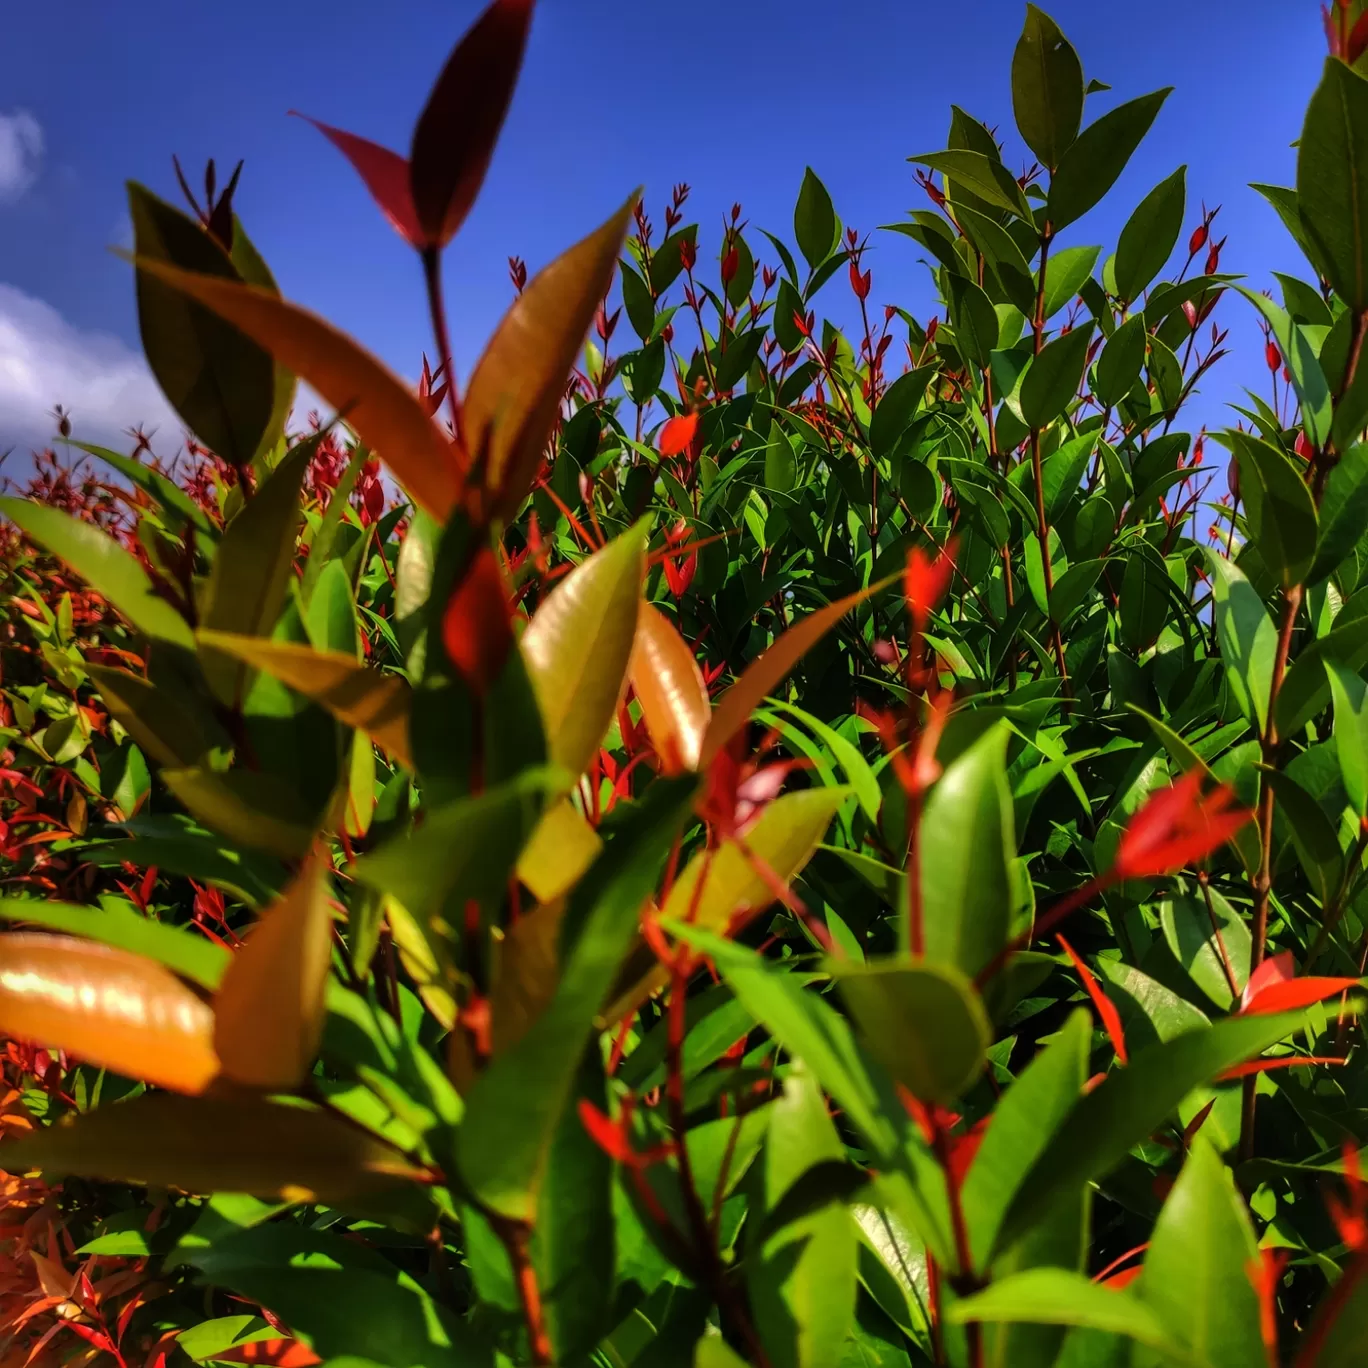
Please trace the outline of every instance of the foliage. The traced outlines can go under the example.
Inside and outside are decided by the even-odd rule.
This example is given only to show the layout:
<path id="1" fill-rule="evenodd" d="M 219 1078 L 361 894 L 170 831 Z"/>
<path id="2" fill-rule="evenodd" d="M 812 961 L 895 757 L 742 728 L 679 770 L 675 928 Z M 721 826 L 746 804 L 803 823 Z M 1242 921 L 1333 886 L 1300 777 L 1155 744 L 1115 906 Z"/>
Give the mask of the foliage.
<path id="1" fill-rule="evenodd" d="M 1368 943 L 1368 469 L 1363 242 L 1368 23 L 1357 0 L 1328 14 L 1332 50 L 1300 137 L 1296 188 L 1262 187 L 1310 262 L 1276 302 L 1223 276 L 1209 212 L 1191 230 L 1182 168 L 1145 195 L 1108 254 L 1085 227 L 1164 105 L 1162 90 L 1096 113 L 1099 86 L 1051 19 L 1031 5 L 1010 75 L 1022 153 L 956 108 L 945 148 L 911 158 L 929 206 L 886 228 L 929 262 L 943 316 L 876 307 L 869 247 L 809 170 L 788 241 L 727 215 L 713 271 L 678 186 L 657 229 L 635 196 L 537 276 L 512 259 L 513 304 L 463 388 L 451 370 L 440 261 L 479 191 L 519 69 L 532 0 L 496 0 L 447 61 L 405 156 L 321 124 L 419 257 L 438 357 L 414 390 L 353 341 L 284 299 L 211 170 L 193 216 L 132 185 L 137 300 L 147 360 L 192 436 L 176 467 L 70 442 L 6 498 L 0 1029 L 7 1039 L 0 1104 L 0 1362 L 466 1365 L 1345 1365 L 1361 1361 L 1368 1317 L 1368 1191 L 1359 1175 L 1368 1111 L 1358 1016 Z M 1182 431 L 1188 400 L 1226 348 L 1214 309 L 1256 309 L 1272 385 L 1220 433 Z M 296 378 L 310 383 L 337 416 L 287 434 Z M 845 281 L 854 327 L 817 319 L 818 294 Z M 1210 503 L 1206 441 L 1228 448 L 1230 495 Z"/>

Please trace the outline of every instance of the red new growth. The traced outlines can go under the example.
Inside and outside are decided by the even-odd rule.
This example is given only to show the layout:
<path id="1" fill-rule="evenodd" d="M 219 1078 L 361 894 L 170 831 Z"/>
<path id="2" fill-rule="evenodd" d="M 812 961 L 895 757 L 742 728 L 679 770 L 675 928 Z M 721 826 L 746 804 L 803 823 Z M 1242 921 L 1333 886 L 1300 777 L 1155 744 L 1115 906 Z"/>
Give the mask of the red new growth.
<path id="1" fill-rule="evenodd" d="M 696 573 L 698 561 L 698 553 L 696 549 L 685 552 L 681 550 L 689 540 L 690 530 L 687 522 L 681 519 L 666 534 L 668 550 L 662 561 L 663 574 L 673 596 L 678 599 L 687 591 Z"/>
<path id="2" fill-rule="evenodd" d="M 1128 1054 L 1122 1022 L 1117 1008 L 1101 989 L 1096 979 L 1086 964 L 1062 935 L 1057 935 L 1056 939 L 1071 961 L 1102 1021 L 1120 1063 L 1124 1065 L 1128 1063 Z"/>
<path id="3" fill-rule="evenodd" d="M 1253 817 L 1252 811 L 1238 804 L 1233 790 L 1220 784 L 1204 796 L 1201 791 L 1201 774 L 1193 769 L 1171 787 L 1153 793 L 1132 818 L 1121 840 L 1112 873 L 1118 879 L 1155 877 L 1177 871 L 1212 854 Z"/>
<path id="4" fill-rule="evenodd" d="M 1296 978 L 1292 952 L 1283 952 L 1264 961 L 1251 975 L 1242 995 L 1239 1012 L 1246 1015 L 1265 1014 L 1301 1009 L 1361 985 L 1358 979 L 1342 977 L 1318 977 Z"/>
<path id="5" fill-rule="evenodd" d="M 668 420 L 662 428 L 659 439 L 659 449 L 662 455 L 668 457 L 680 455 L 687 451 L 693 442 L 699 422 L 698 413 L 687 413 L 678 415 Z"/>
<path id="6" fill-rule="evenodd" d="M 451 663 L 477 694 L 484 695 L 498 676 L 513 645 L 509 606 L 497 561 L 491 548 L 485 546 L 478 553 L 448 602 L 442 622 L 443 643 Z"/>
<path id="7" fill-rule="evenodd" d="M 904 591 L 917 636 L 923 634 L 932 611 L 946 592 L 954 567 L 954 544 L 952 541 L 932 562 L 918 546 L 909 553 L 904 575 Z"/>

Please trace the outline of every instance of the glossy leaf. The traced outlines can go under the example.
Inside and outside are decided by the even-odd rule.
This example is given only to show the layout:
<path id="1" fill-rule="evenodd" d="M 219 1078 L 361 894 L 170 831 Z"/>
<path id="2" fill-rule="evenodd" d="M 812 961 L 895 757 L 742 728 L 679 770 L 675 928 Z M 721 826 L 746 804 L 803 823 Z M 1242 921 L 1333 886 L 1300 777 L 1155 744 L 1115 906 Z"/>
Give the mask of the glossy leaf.
<path id="1" fill-rule="evenodd" d="M 1185 167 L 1181 167 L 1147 195 L 1127 221 L 1119 237 L 1114 268 L 1116 292 L 1123 300 L 1135 301 L 1163 268 L 1175 246 L 1182 227 L 1185 205 Z"/>
<path id="2" fill-rule="evenodd" d="M 929 961 L 951 965 L 972 977 L 997 955 L 1007 940 L 1013 896 L 1012 862 L 1016 856 L 1012 803 L 1006 768 L 1007 730 L 1002 727 L 993 728 L 947 766 L 926 801 L 920 829 L 922 947 Z M 909 923 L 910 909 L 904 909 L 903 947 L 916 949 Z"/>
<path id="3" fill-rule="evenodd" d="M 443 522 L 459 501 L 463 490 L 460 469 L 454 448 L 411 389 L 356 343 L 317 316 L 260 288 L 183 271 L 160 263 L 138 260 L 136 264 L 231 322 L 307 382 L 341 415 L 369 449 L 379 454 L 419 506 Z"/>
<path id="4" fill-rule="evenodd" d="M 810 268 L 814 270 L 824 262 L 836 248 L 839 242 L 840 226 L 828 191 L 809 166 L 805 172 L 794 214 L 795 238 Z"/>
<path id="5" fill-rule="evenodd" d="M 1334 572 L 1351 552 L 1368 524 L 1368 446 L 1354 446 L 1342 455 L 1327 479 L 1319 511 L 1319 536 L 1314 563 L 1307 577 L 1307 583 L 1312 586 Z"/>
<path id="6" fill-rule="evenodd" d="M 861 1029 L 870 1052 L 896 1080 L 922 1101 L 947 1103 L 962 1094 L 981 1072 L 991 1034 L 987 1016 L 976 990 L 964 975 L 947 964 L 884 962 L 861 966 L 835 961 L 829 965 L 840 992 Z"/>
<path id="7" fill-rule="evenodd" d="M 470 452 L 482 472 L 489 515 L 510 518 L 526 497 L 561 405 L 565 384 L 595 311 L 611 283 L 635 196 L 602 226 L 551 263 L 530 282 L 496 329 L 471 377 L 465 397 L 465 430 Z M 430 507 L 439 518 L 449 509 Z"/>
<path id="8" fill-rule="evenodd" d="M 1064 154 L 1050 183 L 1047 213 L 1049 223 L 1055 232 L 1072 223 L 1094 206 L 1111 188 L 1152 125 L 1171 89 L 1164 89 L 1128 102 L 1104 114 L 1082 131 Z"/>
<path id="9" fill-rule="evenodd" d="M 238 1083 L 270 1090 L 288 1090 L 298 1086 L 310 1071 L 321 1038 L 332 946 L 331 898 L 321 855 L 314 854 L 278 900 L 262 912 L 243 946 L 236 952 L 214 998 L 214 1044 L 225 1075 Z"/>
<path id="10" fill-rule="evenodd" d="M 1045 168 L 1054 169 L 1079 132 L 1083 110 L 1084 90 L 1082 66 L 1077 54 L 1052 19 L 1033 4 L 1028 4 L 1024 30 L 1017 44 L 1012 63 L 1012 95 L 1016 124 L 1025 142 Z"/>
<path id="11" fill-rule="evenodd" d="M 1096 364 L 1094 391 L 1104 403 L 1115 405 L 1123 399 L 1138 379 L 1145 360 L 1147 337 L 1144 314 L 1135 314 L 1119 326 L 1104 345 Z"/>
<path id="12" fill-rule="evenodd" d="M 1286 312 L 1265 295 L 1237 285 L 1241 293 L 1259 309 L 1269 324 L 1301 404 L 1301 417 L 1307 438 L 1315 445 L 1322 445 L 1330 440 L 1333 417 L 1333 400 L 1330 386 L 1307 330 L 1292 320 Z"/>
<path id="13" fill-rule="evenodd" d="M 1214 552 L 1209 555 L 1217 632 L 1228 685 L 1239 707 L 1251 724 L 1261 733 L 1266 724 L 1270 699 L 1274 659 L 1277 647 L 1277 633 L 1262 600 L 1241 571 L 1233 562 Z"/>
<path id="14" fill-rule="evenodd" d="M 1334 56 L 1325 61 L 1322 78 L 1308 107 L 1299 145 L 1296 190 L 1301 224 L 1337 294 L 1354 311 L 1368 307 L 1368 264 L 1363 259 L 1362 244 L 1368 236 L 1368 181 L 1365 177 L 1360 150 L 1368 139 L 1368 80 Z"/>
<path id="15" fill-rule="evenodd" d="M 494 0 L 456 47 L 439 76 L 414 130 L 409 166 L 413 208 L 426 245 L 445 247 L 461 226 L 478 196 L 513 94 L 534 7 L 533 0 Z"/>
<path id="16" fill-rule="evenodd" d="M 1048 343 L 1031 362 L 1022 379 L 1020 393 L 1021 416 L 1029 428 L 1043 428 L 1060 416 L 1074 399 L 1083 377 L 1092 331 L 1091 324 L 1078 327 Z"/>
<path id="17" fill-rule="evenodd" d="M 913 156 L 907 160 L 941 172 L 947 183 L 965 188 L 994 208 L 1008 212 L 1029 221 L 1030 217 L 1029 206 L 1024 194 L 1015 179 L 999 160 L 977 151 L 956 149 Z"/>
<path id="18" fill-rule="evenodd" d="M 549 902 L 570 890 L 591 866 L 602 850 L 602 841 L 595 830 L 568 798 L 562 798 L 548 808 L 533 831 L 518 859 L 516 871 L 519 878 L 541 902 Z"/>
<path id="19" fill-rule="evenodd" d="M 367 188 L 393 227 L 412 246 L 421 248 L 425 240 L 414 206 L 407 159 L 380 144 L 299 113 L 290 111 L 313 125 L 339 149 L 361 177 Z"/>
<path id="20" fill-rule="evenodd" d="M 1169 949 L 1196 985 L 1219 1007 L 1229 1008 L 1248 980 L 1251 956 L 1251 935 L 1246 921 L 1218 890 L 1208 888 L 1204 893 L 1167 898 L 1160 906 L 1160 921 Z"/>
<path id="21" fill-rule="evenodd" d="M 636 634 L 629 662 L 628 676 L 655 749 L 670 772 L 697 769 L 712 716 L 712 704 L 694 653 L 671 621 L 649 602 L 640 607 Z"/>
<path id="22" fill-rule="evenodd" d="M 552 761 L 572 776 L 579 776 L 595 756 L 611 722 L 623 690 L 636 636 L 646 551 L 644 530 L 634 529 L 617 538 L 576 567 L 553 590 L 534 615 L 519 643 L 527 671 L 539 701 Z"/>
<path id="23" fill-rule="evenodd" d="M 30 932 L 0 933 L 0 1033 L 68 1052 L 98 1066 L 184 1093 L 200 1093 L 220 1071 L 212 1043 L 212 1012 L 199 996 L 160 964 L 127 951 L 70 937 Z"/>
<path id="24" fill-rule="evenodd" d="M 1265 563 L 1285 589 L 1303 582 L 1316 555 L 1318 528 L 1317 512 L 1310 490 L 1287 456 L 1269 444 L 1240 431 L 1229 433 L 1234 459 L 1238 462 L 1248 525 Z"/>

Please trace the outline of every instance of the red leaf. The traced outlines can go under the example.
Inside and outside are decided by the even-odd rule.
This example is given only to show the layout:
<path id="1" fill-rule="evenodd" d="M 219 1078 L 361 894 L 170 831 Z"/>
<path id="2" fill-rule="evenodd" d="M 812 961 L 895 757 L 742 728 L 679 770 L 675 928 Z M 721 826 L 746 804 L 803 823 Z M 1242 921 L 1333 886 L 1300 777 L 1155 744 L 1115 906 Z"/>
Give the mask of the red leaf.
<path id="1" fill-rule="evenodd" d="M 1247 1007 L 1254 997 L 1270 985 L 1292 980 L 1295 976 L 1295 962 L 1292 952 L 1284 951 L 1267 958 L 1251 973 L 1241 997 L 1241 1010 Z"/>
<path id="2" fill-rule="evenodd" d="M 1222 784 L 1203 796 L 1201 790 L 1202 774 L 1194 768 L 1171 787 L 1154 792 L 1132 818 L 1121 839 L 1112 875 L 1119 879 L 1154 877 L 1179 870 L 1214 853 L 1254 816 L 1249 809 L 1236 805 L 1234 791 Z"/>
<path id="3" fill-rule="evenodd" d="M 1360 980 L 1346 977 L 1312 977 L 1275 982 L 1255 993 L 1239 1010 L 1246 1015 L 1273 1013 L 1304 1008 L 1341 993 L 1361 986 Z"/>
<path id="4" fill-rule="evenodd" d="M 255 1365 L 269 1365 L 273 1368 L 308 1368 L 321 1362 L 320 1357 L 298 1340 L 291 1338 L 281 1338 L 249 1342 L 214 1354 L 216 1361 Z"/>
<path id="5" fill-rule="evenodd" d="M 932 611 L 946 592 L 955 566 L 954 559 L 955 545 L 952 539 L 932 562 L 919 546 L 909 552 L 904 574 L 904 591 L 918 636 L 923 633 Z"/>
<path id="6" fill-rule="evenodd" d="M 1128 1064 L 1128 1057 L 1123 1027 L 1117 1007 L 1102 991 L 1092 973 L 1062 935 L 1057 935 L 1056 939 L 1068 956 L 1079 974 L 1084 986 L 1099 1014 L 1121 1064 Z"/>
<path id="7" fill-rule="evenodd" d="M 1218 1081 L 1229 1081 L 1251 1075 L 1283 1068 L 1319 1065 L 1341 1065 L 1347 1062 L 1345 1058 L 1288 1055 L 1269 1058 L 1257 1059 L 1235 1066 L 1219 1075 Z"/>
<path id="8" fill-rule="evenodd" d="M 483 696 L 498 677 L 513 645 L 509 605 L 497 560 L 491 547 L 481 548 L 452 594 L 443 617 L 443 641 L 450 661 L 476 693 Z"/>
<path id="9" fill-rule="evenodd" d="M 425 245 L 425 238 L 414 207 L 407 160 L 393 151 L 367 139 L 326 124 L 296 111 L 290 111 L 315 126 L 347 157 L 392 225 L 406 241 L 419 250 Z"/>
<path id="10" fill-rule="evenodd" d="M 1368 12 L 1364 12 L 1356 22 L 1348 37 L 1347 49 L 1344 60 L 1351 66 L 1356 63 L 1368 47 Z"/>
<path id="11" fill-rule="evenodd" d="M 1143 1271 L 1143 1264 L 1137 1264 L 1122 1270 L 1101 1281 L 1101 1285 L 1116 1291 L 1122 1290 L 1140 1276 Z"/>
<path id="12" fill-rule="evenodd" d="M 426 243 L 439 247 L 449 242 L 468 215 L 482 185 L 516 85 L 535 0 L 494 0 L 454 49 L 435 84 L 413 134 L 409 168 L 412 199 Z"/>
<path id="13" fill-rule="evenodd" d="M 696 412 L 674 416 L 666 422 L 661 431 L 658 444 L 661 455 L 670 457 L 677 456 L 687 451 L 694 439 L 700 418 Z"/>

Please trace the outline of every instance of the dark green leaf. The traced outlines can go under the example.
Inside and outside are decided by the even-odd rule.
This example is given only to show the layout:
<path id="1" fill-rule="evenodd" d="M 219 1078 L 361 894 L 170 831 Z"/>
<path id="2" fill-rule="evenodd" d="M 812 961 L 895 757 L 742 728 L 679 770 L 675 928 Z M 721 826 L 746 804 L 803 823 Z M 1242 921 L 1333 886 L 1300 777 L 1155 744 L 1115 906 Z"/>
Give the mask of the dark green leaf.
<path id="1" fill-rule="evenodd" d="M 1084 373 L 1093 327 L 1090 321 L 1049 342 L 1032 360 L 1021 381 L 1020 394 L 1021 417 L 1029 428 L 1042 429 L 1065 412 L 1077 393 Z"/>
<path id="2" fill-rule="evenodd" d="M 1077 54 L 1052 19 L 1033 4 L 1028 4 L 1024 29 L 1016 47 L 1012 64 L 1012 91 L 1015 119 L 1023 140 L 1046 168 L 1054 169 L 1079 133 L 1084 101 L 1083 70 Z"/>
<path id="3" fill-rule="evenodd" d="M 794 214 L 794 227 L 796 240 L 810 268 L 814 270 L 827 260 L 839 242 L 840 226 L 831 198 L 822 182 L 809 166 L 805 172 Z"/>
<path id="4" fill-rule="evenodd" d="M 1181 167 L 1146 196 L 1128 220 L 1120 235 L 1113 269 L 1117 296 L 1126 301 L 1135 301 L 1163 268 L 1174 248 L 1182 227 L 1185 205 L 1185 167 Z"/>
<path id="5" fill-rule="evenodd" d="M 1240 430 L 1227 433 L 1239 471 L 1250 531 L 1265 564 L 1285 589 L 1303 582 L 1317 553 L 1318 519 L 1312 495 L 1301 474 L 1286 455 L 1271 444 Z"/>

